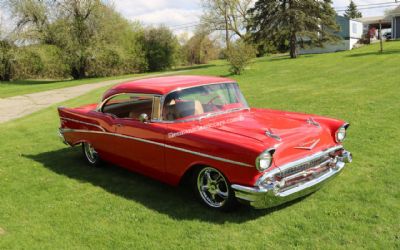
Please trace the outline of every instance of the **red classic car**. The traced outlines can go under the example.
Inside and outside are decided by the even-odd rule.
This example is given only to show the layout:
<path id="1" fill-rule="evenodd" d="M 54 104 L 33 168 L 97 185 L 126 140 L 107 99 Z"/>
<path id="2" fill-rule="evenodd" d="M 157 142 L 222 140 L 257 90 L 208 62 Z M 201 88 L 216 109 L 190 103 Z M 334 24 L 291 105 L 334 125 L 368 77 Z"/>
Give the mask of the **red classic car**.
<path id="1" fill-rule="evenodd" d="M 61 122 L 60 135 L 65 143 L 71 146 L 82 145 L 83 154 L 89 165 L 96 166 L 102 161 L 108 161 L 172 185 L 177 185 L 184 179 L 189 178 L 200 201 L 209 207 L 219 210 L 231 209 L 238 201 L 249 204 L 256 208 L 265 208 L 275 206 L 313 192 L 326 182 L 341 172 L 345 165 L 352 160 L 351 154 L 343 148 L 342 143 L 345 139 L 349 124 L 343 121 L 321 116 L 266 109 L 250 108 L 235 81 L 227 78 L 196 76 L 172 76 L 138 80 L 117 85 L 106 91 L 99 104 L 92 104 L 76 108 L 68 108 L 62 107 L 58 109 Z"/>

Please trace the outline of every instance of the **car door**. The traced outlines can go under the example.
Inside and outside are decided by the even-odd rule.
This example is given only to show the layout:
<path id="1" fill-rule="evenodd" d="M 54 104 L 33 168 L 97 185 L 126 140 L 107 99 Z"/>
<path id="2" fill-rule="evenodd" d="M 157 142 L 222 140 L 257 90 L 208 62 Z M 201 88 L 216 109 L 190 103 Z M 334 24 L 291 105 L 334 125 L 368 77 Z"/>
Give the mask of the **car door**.
<path id="1" fill-rule="evenodd" d="M 165 154 L 164 150 L 165 136 L 165 129 L 163 124 L 153 123 L 151 119 L 157 115 L 157 108 L 153 105 L 159 105 L 159 97 L 146 94 L 126 94 L 120 94 L 109 99 L 100 110 L 104 113 L 113 117 L 111 126 L 113 131 L 113 143 L 109 147 L 108 151 L 115 157 L 119 164 L 133 170 L 157 177 L 164 173 L 164 165 Z M 149 119 L 139 120 L 140 116 L 145 117 L 146 115 Z"/>

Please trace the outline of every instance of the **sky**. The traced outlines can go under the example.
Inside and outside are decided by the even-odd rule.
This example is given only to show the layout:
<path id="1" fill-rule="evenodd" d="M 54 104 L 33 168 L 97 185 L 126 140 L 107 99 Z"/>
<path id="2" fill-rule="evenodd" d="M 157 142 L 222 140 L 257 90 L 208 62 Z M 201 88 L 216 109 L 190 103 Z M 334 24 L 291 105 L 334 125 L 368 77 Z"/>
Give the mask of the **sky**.
<path id="1" fill-rule="evenodd" d="M 169 27 L 177 34 L 185 32 L 192 33 L 195 25 L 199 22 L 199 18 L 201 15 L 201 0 L 113 0 L 116 8 L 122 15 L 130 20 L 137 20 L 146 25 L 158 25 L 163 24 Z M 378 8 L 374 9 L 362 10 L 364 16 L 374 16 L 383 15 L 385 8 Z M 395 0 L 353 0 L 358 5 L 380 3 L 395 2 Z M 341 8 L 345 7 L 349 4 L 350 0 L 333 0 L 335 8 Z M 3 26 L 7 26 L 6 18 L 2 15 L 2 11 L 0 8 L 0 23 L 3 23 Z M 343 14 L 343 12 L 339 12 L 339 14 Z"/>
<path id="2" fill-rule="evenodd" d="M 156 25 L 163 24 L 168 26 L 173 29 L 175 33 L 189 32 L 190 34 L 193 29 L 193 24 L 197 23 L 201 14 L 201 0 L 115 0 L 114 2 L 117 10 L 130 20 L 138 20 L 147 25 Z M 362 10 L 364 16 L 378 16 L 384 14 L 384 8 L 378 8 L 374 9 Z M 395 2 L 395 0 L 353 0 L 357 5 L 361 5 L 379 3 Z M 333 0 L 335 8 L 341 8 L 345 7 L 349 4 L 350 0 Z M 343 12 L 339 12 L 341 15 Z"/>

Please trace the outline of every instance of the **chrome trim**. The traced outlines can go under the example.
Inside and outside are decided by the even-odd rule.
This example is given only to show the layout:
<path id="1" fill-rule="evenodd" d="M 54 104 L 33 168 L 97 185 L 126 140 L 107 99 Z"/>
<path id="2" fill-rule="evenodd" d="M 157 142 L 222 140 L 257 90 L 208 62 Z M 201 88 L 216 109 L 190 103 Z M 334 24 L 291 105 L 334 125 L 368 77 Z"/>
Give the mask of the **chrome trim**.
<path id="1" fill-rule="evenodd" d="M 308 156 L 292 162 L 290 162 L 274 169 L 271 171 L 267 172 L 256 182 L 256 186 L 259 186 L 265 179 L 270 178 L 281 172 L 283 172 L 291 168 L 313 160 L 321 157 L 335 151 L 342 149 L 343 147 L 342 145 L 339 145 L 335 146 Z"/>
<path id="2" fill-rule="evenodd" d="M 321 139 L 318 139 L 314 141 L 313 142 L 310 146 L 306 147 L 307 146 L 303 146 L 293 147 L 296 149 L 313 150 L 311 149 L 315 148 L 315 146 L 319 143 Z"/>
<path id="3" fill-rule="evenodd" d="M 226 111 L 214 113 L 206 115 L 198 116 L 200 117 L 191 118 L 183 120 L 166 121 L 162 120 L 153 121 L 158 123 L 169 124 L 180 123 L 197 121 L 201 122 L 203 119 L 213 117 L 224 114 L 228 114 L 240 111 L 246 110 L 250 111 L 250 108 L 241 108 L 239 109 L 234 109 Z"/>
<path id="4" fill-rule="evenodd" d="M 60 117 L 60 119 L 65 120 L 67 120 L 73 122 L 80 123 L 85 125 L 97 127 L 98 128 L 104 132 L 107 131 L 104 128 L 99 125 L 94 124 L 81 121 L 69 118 L 64 117 Z"/>
<path id="5" fill-rule="evenodd" d="M 265 131 L 265 134 L 269 137 L 274 139 L 278 141 L 281 141 L 281 137 L 278 135 L 274 134 L 272 130 L 269 128 Z"/>
<path id="6" fill-rule="evenodd" d="M 273 160 L 273 156 L 276 150 L 275 148 L 270 148 L 264 151 L 257 157 L 255 162 L 256 168 L 258 171 L 262 172 L 269 168 L 272 164 Z M 269 153 L 270 157 L 270 165 L 265 169 L 261 169 L 260 166 L 260 160 L 262 159 L 266 159 L 264 158 L 263 157 L 265 153 Z"/>
<path id="7" fill-rule="evenodd" d="M 189 150 L 169 145 L 164 143 L 160 143 L 149 140 L 136 137 L 128 136 L 114 133 L 95 131 L 84 130 L 66 129 L 62 129 L 62 132 L 65 133 L 73 132 L 80 133 L 84 133 L 103 134 L 108 135 L 130 139 L 138 141 L 152 144 L 167 148 L 173 149 L 179 151 L 188 153 L 199 156 L 216 160 L 241 166 L 248 167 L 254 167 L 252 165 L 223 158 L 206 154 Z"/>
<path id="8" fill-rule="evenodd" d="M 157 122 L 162 123 L 170 123 L 168 124 L 176 123 L 180 123 L 194 121 L 201 121 L 201 119 L 207 118 L 207 115 L 205 115 L 198 117 L 188 119 L 184 120 L 170 121 L 163 121 L 162 119 L 163 115 L 162 113 L 164 105 L 165 98 L 170 94 L 174 92 L 180 91 L 196 87 L 213 85 L 220 84 L 236 84 L 239 86 L 237 82 L 228 81 L 226 82 L 218 82 L 200 85 L 187 87 L 182 88 L 180 87 L 173 90 L 162 96 L 161 101 L 161 117 L 160 121 Z M 228 111 L 220 114 L 222 114 L 236 112 L 236 111 L 249 110 L 250 112 L 250 108 L 246 100 L 243 100 L 246 102 L 247 108 L 242 108 L 238 110 L 234 110 L 230 112 Z"/>
<path id="9" fill-rule="evenodd" d="M 148 94 L 138 93 L 128 92 L 124 92 L 122 93 L 118 93 L 110 96 L 105 99 L 98 104 L 95 110 L 97 112 L 105 114 L 102 111 L 103 106 L 111 99 L 120 95 L 126 95 L 139 96 L 153 98 L 152 106 L 152 110 L 154 110 L 154 103 L 155 103 L 154 99 L 158 97 L 158 98 L 162 98 L 162 96 L 157 94 Z M 160 115 L 158 118 L 154 118 L 152 113 L 152 117 L 151 121 L 157 121 L 161 119 L 161 113 L 160 111 Z"/>
<path id="10" fill-rule="evenodd" d="M 66 145 L 70 146 L 69 143 L 65 140 L 64 135 L 61 129 L 59 129 L 58 134 L 60 140 Z"/>
<path id="11" fill-rule="evenodd" d="M 273 207 L 295 199 L 299 198 L 316 191 L 320 188 L 327 182 L 331 180 L 341 172 L 345 166 L 345 162 L 339 157 L 335 158 L 336 159 L 331 158 L 328 164 L 332 164 L 324 173 L 314 179 L 301 183 L 301 182 L 292 188 L 279 190 L 279 183 L 272 184 L 267 186 L 261 186 L 259 185 L 252 187 L 234 184 L 231 186 L 235 191 L 236 198 L 249 204 L 254 207 L 259 209 Z M 346 151 L 348 155 L 352 154 Z M 323 163 L 318 166 L 321 166 L 325 163 Z"/>
<path id="12" fill-rule="evenodd" d="M 337 143 L 341 143 L 344 142 L 347 136 L 347 130 L 350 125 L 350 124 L 346 122 L 347 123 L 345 123 L 336 130 L 335 135 L 335 140 Z M 339 141 L 337 136 L 339 131 L 341 128 L 345 128 L 346 132 L 345 138 L 341 141 Z"/>
<path id="13" fill-rule="evenodd" d="M 320 127 L 320 124 L 317 122 L 311 117 L 307 119 L 307 123 L 311 125 L 313 125 L 317 127 Z"/>

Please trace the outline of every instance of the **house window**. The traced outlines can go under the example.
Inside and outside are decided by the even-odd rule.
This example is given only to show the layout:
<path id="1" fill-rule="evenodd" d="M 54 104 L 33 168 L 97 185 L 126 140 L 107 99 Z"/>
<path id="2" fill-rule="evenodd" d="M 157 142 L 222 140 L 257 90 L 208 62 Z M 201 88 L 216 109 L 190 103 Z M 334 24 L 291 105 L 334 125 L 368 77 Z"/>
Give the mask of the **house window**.
<path id="1" fill-rule="evenodd" d="M 357 30 L 357 23 L 352 23 L 352 32 L 353 34 L 357 34 L 358 33 Z"/>

